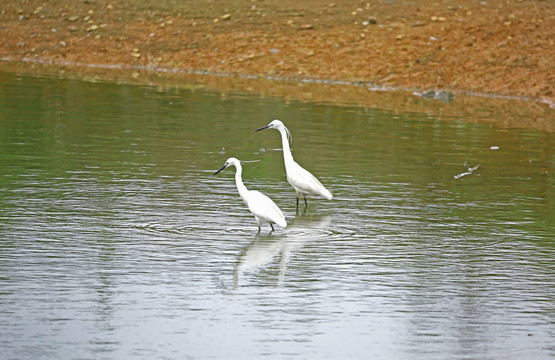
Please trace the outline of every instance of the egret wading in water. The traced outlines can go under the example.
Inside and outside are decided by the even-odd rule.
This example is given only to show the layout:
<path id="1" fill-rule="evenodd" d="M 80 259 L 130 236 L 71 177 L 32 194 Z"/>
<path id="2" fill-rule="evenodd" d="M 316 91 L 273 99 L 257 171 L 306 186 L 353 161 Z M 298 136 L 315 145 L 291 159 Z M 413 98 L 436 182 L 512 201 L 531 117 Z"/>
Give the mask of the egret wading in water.
<path id="1" fill-rule="evenodd" d="M 290 141 L 292 141 L 292 137 L 289 131 L 281 121 L 276 119 L 266 126 L 255 130 L 255 132 L 267 129 L 274 129 L 279 131 L 281 135 L 284 161 L 287 175 L 287 179 L 290 184 L 296 191 L 297 203 L 297 207 L 298 209 L 300 195 L 303 195 L 305 206 L 308 206 L 306 196 L 308 194 L 321 196 L 329 200 L 333 199 L 333 195 L 320 183 L 320 181 L 294 161 L 289 144 Z"/>
<path id="2" fill-rule="evenodd" d="M 241 162 L 235 158 L 229 158 L 225 163 L 223 167 L 216 171 L 213 175 L 217 174 L 229 166 L 235 166 L 236 170 L 235 179 L 237 188 L 240 196 L 251 212 L 255 216 L 260 232 L 261 226 L 265 223 L 269 223 L 272 229 L 274 231 L 273 223 L 285 228 L 287 225 L 284 215 L 277 205 L 267 196 L 258 191 L 252 190 L 248 190 L 243 183 L 242 178 L 242 169 Z"/>

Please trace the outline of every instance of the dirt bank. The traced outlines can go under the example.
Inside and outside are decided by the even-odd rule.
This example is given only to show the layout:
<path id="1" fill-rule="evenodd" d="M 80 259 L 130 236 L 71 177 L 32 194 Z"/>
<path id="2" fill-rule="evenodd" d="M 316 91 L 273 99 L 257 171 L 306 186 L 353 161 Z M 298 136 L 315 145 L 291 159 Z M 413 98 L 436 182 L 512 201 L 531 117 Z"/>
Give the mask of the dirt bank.
<path id="1" fill-rule="evenodd" d="M 439 88 L 462 92 L 491 93 L 526 97 L 553 103 L 555 99 L 555 1 L 473 0 L 366 1 L 266 0 L 226 0 L 148 1 L 144 0 L 20 1 L 7 0 L 0 5 L 0 58 L 14 60 L 39 60 L 62 64 L 101 64 L 127 67 L 137 65 L 169 69 L 198 70 L 257 76 L 300 77 L 368 82 L 377 85 L 421 90 Z"/>

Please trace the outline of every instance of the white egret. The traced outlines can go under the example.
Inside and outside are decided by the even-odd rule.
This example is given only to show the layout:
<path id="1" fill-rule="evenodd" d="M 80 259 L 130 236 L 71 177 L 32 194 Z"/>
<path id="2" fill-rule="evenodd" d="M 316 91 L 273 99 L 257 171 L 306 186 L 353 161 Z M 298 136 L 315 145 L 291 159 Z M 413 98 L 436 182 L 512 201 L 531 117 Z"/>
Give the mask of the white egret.
<path id="1" fill-rule="evenodd" d="M 267 126 L 260 128 L 254 131 L 260 131 L 266 129 L 275 129 L 279 131 L 281 135 L 284 161 L 287 175 L 287 179 L 290 184 L 296 191 L 297 203 L 297 208 L 299 203 L 299 197 L 302 193 L 305 202 L 305 206 L 308 206 L 306 198 L 306 194 L 318 195 L 330 200 L 334 197 L 320 182 L 320 181 L 294 161 L 289 145 L 289 141 L 292 141 L 292 137 L 289 131 L 281 121 L 276 119 L 271 122 Z"/>
<path id="2" fill-rule="evenodd" d="M 270 198 L 258 191 L 252 190 L 248 190 L 242 181 L 242 169 L 241 162 L 235 158 L 229 158 L 225 163 L 223 167 L 213 174 L 214 176 L 229 166 L 235 166 L 236 170 L 235 179 L 237 188 L 240 196 L 251 212 L 255 216 L 260 232 L 261 226 L 265 223 L 269 223 L 273 231 L 274 229 L 272 224 L 276 224 L 284 228 L 288 225 L 283 214 L 279 208 Z"/>

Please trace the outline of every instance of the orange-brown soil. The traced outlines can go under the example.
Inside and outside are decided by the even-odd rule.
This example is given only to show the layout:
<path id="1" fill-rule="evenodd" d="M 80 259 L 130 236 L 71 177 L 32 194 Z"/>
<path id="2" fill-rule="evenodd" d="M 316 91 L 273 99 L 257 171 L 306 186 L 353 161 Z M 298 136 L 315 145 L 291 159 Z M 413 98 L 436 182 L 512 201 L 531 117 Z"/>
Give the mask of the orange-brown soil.
<path id="1" fill-rule="evenodd" d="M 204 70 L 232 74 L 268 77 L 326 79 L 351 81 L 404 89 L 446 89 L 460 93 L 471 92 L 525 97 L 554 104 L 555 97 L 555 0 L 420 0 L 416 1 L 388 0 L 347 1 L 287 0 L 167 0 L 157 1 L 135 0 L 82 0 L 78 1 L 56 0 L 6 0 L 0 6 L 0 59 L 38 61 L 58 64 L 98 64 L 122 67 L 150 67 L 188 71 Z"/>

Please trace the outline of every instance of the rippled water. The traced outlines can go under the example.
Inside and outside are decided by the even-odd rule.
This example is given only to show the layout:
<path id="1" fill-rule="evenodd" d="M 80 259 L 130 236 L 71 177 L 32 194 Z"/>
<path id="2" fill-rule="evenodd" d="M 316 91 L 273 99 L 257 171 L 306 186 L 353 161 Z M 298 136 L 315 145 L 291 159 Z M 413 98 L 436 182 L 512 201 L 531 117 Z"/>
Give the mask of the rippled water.
<path id="1" fill-rule="evenodd" d="M 555 357 L 555 246 L 554 135 L 548 133 L 471 124 L 463 118 L 442 119 L 418 113 L 398 113 L 380 109 L 315 104 L 192 89 L 168 89 L 30 77 L 4 73 L 0 75 L 0 358 L 5 359 L 120 359 L 124 358 L 181 359 L 237 358 L 310 359 L 380 358 L 385 359 L 542 359 Z M 282 118 L 293 134 L 293 153 L 297 161 L 316 174 L 335 196 L 333 201 L 309 198 L 309 208 L 296 214 L 294 191 L 286 181 L 278 132 L 252 132 L 275 118 Z M 268 194 L 283 210 L 290 226 L 283 230 L 257 232 L 256 222 L 238 196 L 233 179 L 233 169 L 211 176 L 230 157 L 258 161 L 243 165 L 245 185 Z"/>

